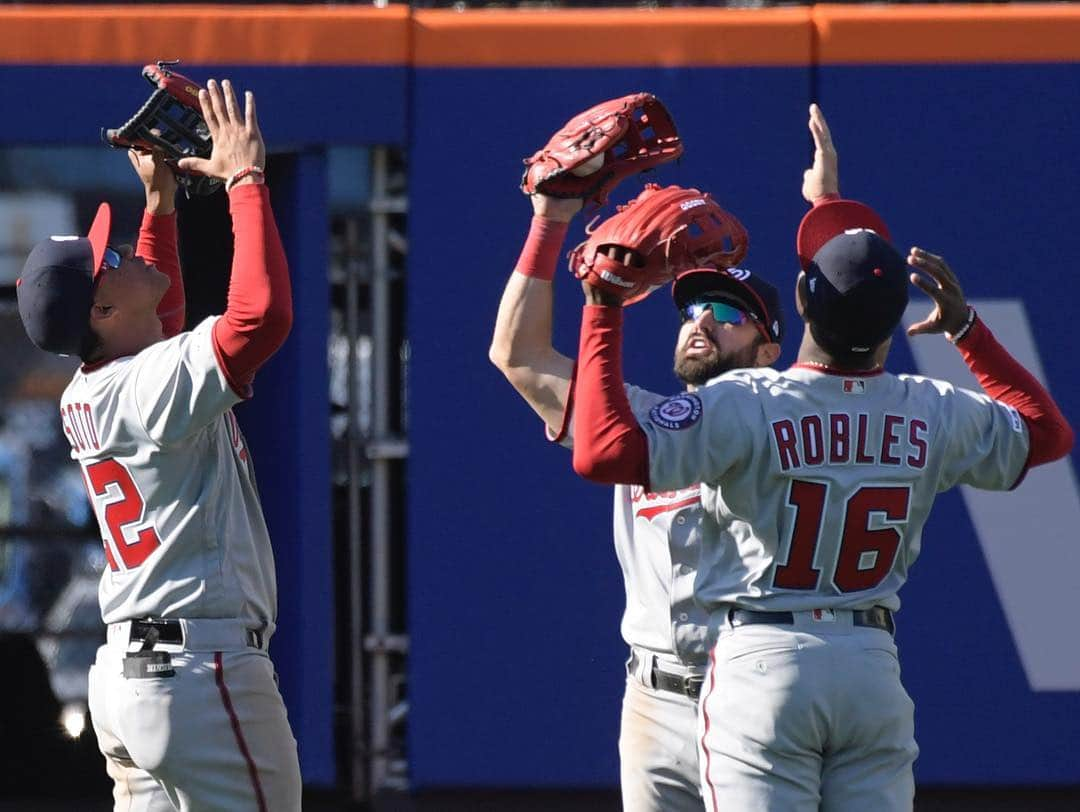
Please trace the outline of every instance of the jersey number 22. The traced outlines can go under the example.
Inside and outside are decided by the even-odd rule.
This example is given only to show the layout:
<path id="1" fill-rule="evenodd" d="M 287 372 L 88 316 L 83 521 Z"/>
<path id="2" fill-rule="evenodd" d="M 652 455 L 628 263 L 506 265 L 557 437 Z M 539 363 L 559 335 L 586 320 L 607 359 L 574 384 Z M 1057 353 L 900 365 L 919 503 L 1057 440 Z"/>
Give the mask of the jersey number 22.
<path id="1" fill-rule="evenodd" d="M 86 471 L 93 495 L 99 497 L 109 497 L 112 490 L 113 499 L 105 503 L 103 512 L 99 513 L 99 520 L 108 537 L 104 540 L 106 558 L 112 571 L 120 571 L 113 550 L 117 553 L 125 569 L 134 569 L 141 565 L 152 552 L 160 546 L 160 539 L 153 526 L 147 526 L 137 531 L 134 540 L 128 541 L 124 529 L 144 520 L 145 502 L 127 469 L 114 459 L 107 459 L 87 466 Z"/>

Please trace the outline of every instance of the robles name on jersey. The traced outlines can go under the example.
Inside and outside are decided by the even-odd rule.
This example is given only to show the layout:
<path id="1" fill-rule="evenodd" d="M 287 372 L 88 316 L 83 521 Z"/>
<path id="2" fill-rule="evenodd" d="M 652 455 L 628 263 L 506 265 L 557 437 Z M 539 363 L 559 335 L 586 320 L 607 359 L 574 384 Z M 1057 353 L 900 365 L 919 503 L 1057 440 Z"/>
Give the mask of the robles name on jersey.
<path id="1" fill-rule="evenodd" d="M 929 425 L 925 419 L 890 413 L 872 414 L 864 412 L 852 413 L 838 411 L 825 414 L 807 414 L 798 419 L 783 418 L 771 421 L 771 428 L 780 467 L 784 471 L 801 468 L 826 465 L 868 465 L 905 466 L 920 470 L 926 466 L 929 449 Z"/>

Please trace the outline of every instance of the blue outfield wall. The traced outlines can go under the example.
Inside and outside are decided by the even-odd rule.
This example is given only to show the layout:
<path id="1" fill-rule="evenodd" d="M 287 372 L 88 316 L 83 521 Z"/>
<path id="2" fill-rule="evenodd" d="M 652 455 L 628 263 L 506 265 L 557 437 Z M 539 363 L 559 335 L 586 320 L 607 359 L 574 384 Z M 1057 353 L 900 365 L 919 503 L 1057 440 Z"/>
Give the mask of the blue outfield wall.
<path id="1" fill-rule="evenodd" d="M 567 452 L 546 443 L 539 421 L 486 359 L 500 292 L 520 249 L 532 210 L 516 188 L 521 162 L 559 123 L 598 100 L 646 88 L 664 99 L 678 120 L 688 148 L 681 164 L 660 168 L 655 180 L 708 189 L 743 220 L 752 237 L 746 266 L 771 278 L 784 291 L 790 330 L 781 363 L 793 361 L 801 331 L 789 294 L 795 282 L 794 231 L 805 208 L 798 190 L 811 153 L 805 110 L 813 97 L 823 103 L 839 149 L 843 191 L 877 206 L 901 246 L 918 243 L 949 258 L 971 299 L 1021 299 L 1050 387 L 1074 423 L 1080 422 L 1080 389 L 1072 347 L 1072 268 L 1080 251 L 1074 204 L 1078 175 L 1080 65 L 947 67 L 762 68 L 417 70 L 413 82 L 409 294 L 411 459 L 409 465 L 410 771 L 414 786 L 611 786 L 617 784 L 617 733 L 625 651 L 618 632 L 624 592 L 611 538 L 610 492 L 574 477 Z M 1034 691 L 1018 652 L 1015 629 L 998 596 L 1011 588 L 1045 600 L 1039 578 L 1010 585 L 1008 573 L 992 576 L 963 497 L 955 491 L 941 497 L 924 536 L 923 553 L 903 593 L 899 640 L 906 684 L 916 703 L 917 779 L 924 784 L 1080 784 L 1080 671 L 1062 676 L 1066 690 Z M 627 314 L 626 378 L 664 393 L 679 388 L 670 371 L 676 322 L 666 292 L 659 292 Z M 556 284 L 556 347 L 574 356 L 581 299 L 577 283 L 561 269 Z M 1041 533 L 1062 532 L 1059 504 L 1048 504 L 1014 540 L 1039 557 Z M 899 338 L 889 364 L 893 372 L 917 369 L 911 345 Z M 1080 594 L 1074 584 L 1048 599 L 1070 618 Z M 1075 503 L 1074 456 L 1059 470 Z M 1047 574 L 1074 566 L 1075 559 L 1045 561 Z M 1075 633 L 1060 638 L 1062 652 L 1076 649 Z M 635 193 L 632 181 L 616 192 L 618 202 Z M 583 233 L 578 220 L 567 245 Z"/>

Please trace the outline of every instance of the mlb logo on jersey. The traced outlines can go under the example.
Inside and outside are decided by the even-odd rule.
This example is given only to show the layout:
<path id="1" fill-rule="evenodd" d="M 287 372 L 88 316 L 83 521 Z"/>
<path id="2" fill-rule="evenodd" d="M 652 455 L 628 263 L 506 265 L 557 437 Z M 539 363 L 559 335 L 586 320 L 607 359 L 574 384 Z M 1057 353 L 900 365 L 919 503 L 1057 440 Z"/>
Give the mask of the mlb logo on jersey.
<path id="1" fill-rule="evenodd" d="M 830 609 L 815 609 L 811 610 L 811 618 L 816 622 L 835 622 L 835 612 Z"/>
<path id="2" fill-rule="evenodd" d="M 842 391 L 846 394 L 865 394 L 865 381 L 857 379 L 844 379 L 842 383 Z"/>

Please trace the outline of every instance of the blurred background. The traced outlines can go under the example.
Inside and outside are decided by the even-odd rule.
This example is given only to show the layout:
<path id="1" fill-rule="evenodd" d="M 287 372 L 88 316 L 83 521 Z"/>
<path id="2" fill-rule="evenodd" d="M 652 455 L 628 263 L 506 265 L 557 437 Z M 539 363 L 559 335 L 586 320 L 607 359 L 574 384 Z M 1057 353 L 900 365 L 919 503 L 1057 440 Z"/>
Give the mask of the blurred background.
<path id="1" fill-rule="evenodd" d="M 255 459 L 278 564 L 281 609 L 272 652 L 300 748 L 308 809 L 451 810 L 618 809 L 616 736 L 626 650 L 617 632 L 624 592 L 610 537 L 610 492 L 573 477 L 564 451 L 547 446 L 541 425 L 486 359 L 497 302 L 528 228 L 530 207 L 517 188 L 522 160 L 578 111 L 604 99 L 648 89 L 668 104 L 687 146 L 684 159 L 646 179 L 710 190 L 751 232 L 748 266 L 791 290 L 802 172 L 811 157 L 805 109 L 822 103 L 839 149 L 842 191 L 877 207 L 900 245 L 918 244 L 946 255 L 997 336 L 1048 385 L 1074 424 L 1080 421 L 1080 369 L 1072 351 L 1074 264 L 1080 251 L 1074 191 L 1080 186 L 1080 7 L 1070 3 L 904 4 L 717 2 L 419 2 L 410 3 L 0 4 L 0 104 L 10 123 L 0 135 L 0 677 L 0 810 L 108 810 L 110 789 L 86 713 L 86 670 L 104 636 L 95 593 L 105 556 L 55 408 L 74 365 L 33 349 L 20 326 L 13 287 L 30 246 L 49 234 L 83 232 L 103 198 L 134 242 L 142 195 L 124 155 L 99 145 L 99 129 L 122 124 L 148 95 L 142 64 L 180 57 L 179 71 L 198 81 L 226 77 L 256 92 L 269 155 L 268 178 L 293 277 L 296 318 L 291 339 L 256 381 L 257 397 L 237 409 Z M 916 766 L 918 810 L 1080 809 L 1080 647 L 1073 618 L 1080 598 L 1080 499 L 1073 458 L 1038 470 L 1008 497 L 955 491 L 940 498 L 899 614 L 898 640 L 922 752 Z M 232 243 L 222 194 L 178 201 L 189 325 L 223 309 Z M 677 320 L 663 291 L 627 313 L 627 379 L 663 393 L 679 389 L 670 369 Z M 889 368 L 963 380 L 945 343 L 896 341 Z M 555 345 L 574 354 L 579 304 L 576 282 L 559 274 Z M 793 362 L 800 332 L 791 302 L 783 363 Z M 614 203 L 633 197 L 644 180 L 632 178 L 616 191 Z"/>

